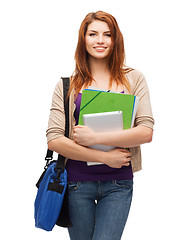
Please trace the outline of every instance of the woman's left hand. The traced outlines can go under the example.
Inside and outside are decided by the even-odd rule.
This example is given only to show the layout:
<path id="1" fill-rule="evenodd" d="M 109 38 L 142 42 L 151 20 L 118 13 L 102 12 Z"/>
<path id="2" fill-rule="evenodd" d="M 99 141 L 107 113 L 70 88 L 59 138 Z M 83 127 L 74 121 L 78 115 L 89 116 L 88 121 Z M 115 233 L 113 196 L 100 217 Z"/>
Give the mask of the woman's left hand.
<path id="1" fill-rule="evenodd" d="M 96 144 L 96 133 L 90 128 L 86 126 L 78 125 L 73 128 L 74 136 L 74 141 L 78 144 L 85 146 L 88 146 Z"/>

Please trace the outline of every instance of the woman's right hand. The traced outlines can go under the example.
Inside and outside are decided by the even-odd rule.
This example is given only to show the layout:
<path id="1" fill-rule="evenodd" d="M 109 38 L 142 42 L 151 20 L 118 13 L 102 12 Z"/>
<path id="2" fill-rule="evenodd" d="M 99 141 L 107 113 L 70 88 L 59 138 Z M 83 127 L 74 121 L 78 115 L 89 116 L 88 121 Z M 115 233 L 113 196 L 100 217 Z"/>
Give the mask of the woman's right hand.
<path id="1" fill-rule="evenodd" d="M 106 157 L 104 161 L 104 165 L 105 164 L 113 168 L 121 168 L 123 166 L 129 166 L 130 164 L 131 158 L 131 154 L 129 150 L 120 148 L 116 148 L 108 152 L 106 152 Z"/>

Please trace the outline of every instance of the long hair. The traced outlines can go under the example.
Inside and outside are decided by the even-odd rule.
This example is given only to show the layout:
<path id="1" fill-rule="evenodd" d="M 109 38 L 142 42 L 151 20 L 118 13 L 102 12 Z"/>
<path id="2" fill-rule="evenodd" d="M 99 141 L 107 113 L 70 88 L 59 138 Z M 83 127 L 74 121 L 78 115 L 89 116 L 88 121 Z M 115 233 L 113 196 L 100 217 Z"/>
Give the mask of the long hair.
<path id="1" fill-rule="evenodd" d="M 93 13 L 89 13 L 82 22 L 79 30 L 79 34 L 77 46 L 75 54 L 75 59 L 76 65 L 75 69 L 74 74 L 71 79 L 72 79 L 70 86 L 69 93 L 70 95 L 71 89 L 75 89 L 77 95 L 83 86 L 86 87 L 90 85 L 94 79 L 93 79 L 88 62 L 88 54 L 86 50 L 85 37 L 89 23 L 90 25 L 94 20 L 98 20 L 103 21 L 107 23 L 111 32 L 111 41 L 112 43 L 111 50 L 108 57 L 109 57 L 108 66 L 111 75 L 110 80 L 109 87 L 113 86 L 112 85 L 112 78 L 117 84 L 123 84 L 128 90 L 130 93 L 130 84 L 125 75 L 133 69 L 124 66 L 125 57 L 124 44 L 123 37 L 116 20 L 113 16 L 105 12 L 99 11 Z"/>

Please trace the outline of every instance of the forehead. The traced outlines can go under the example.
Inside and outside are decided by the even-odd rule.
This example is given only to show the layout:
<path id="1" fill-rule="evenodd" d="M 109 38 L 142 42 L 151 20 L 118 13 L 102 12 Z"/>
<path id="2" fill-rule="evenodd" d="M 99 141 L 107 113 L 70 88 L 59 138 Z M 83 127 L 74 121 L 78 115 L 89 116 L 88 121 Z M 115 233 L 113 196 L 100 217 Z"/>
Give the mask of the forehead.
<path id="1" fill-rule="evenodd" d="M 91 31 L 91 30 L 99 32 L 103 32 L 110 31 L 108 24 L 106 22 L 98 20 L 94 20 L 93 22 L 88 25 L 87 31 Z"/>

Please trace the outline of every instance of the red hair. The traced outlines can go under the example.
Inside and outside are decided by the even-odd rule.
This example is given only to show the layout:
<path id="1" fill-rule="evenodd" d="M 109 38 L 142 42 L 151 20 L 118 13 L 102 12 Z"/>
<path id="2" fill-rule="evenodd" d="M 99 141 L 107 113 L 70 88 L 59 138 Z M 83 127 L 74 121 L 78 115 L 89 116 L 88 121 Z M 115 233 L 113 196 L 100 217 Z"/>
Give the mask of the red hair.
<path id="1" fill-rule="evenodd" d="M 88 54 L 86 50 L 85 37 L 87 31 L 88 25 L 92 23 L 95 20 L 103 21 L 107 23 L 111 32 L 111 37 L 112 45 L 111 50 L 109 54 L 109 58 L 108 67 L 110 71 L 111 75 L 109 87 L 113 86 L 112 85 L 112 78 L 117 84 L 123 84 L 128 90 L 130 93 L 130 84 L 127 79 L 125 74 L 134 69 L 125 67 L 124 63 L 125 59 L 125 55 L 124 46 L 123 36 L 120 30 L 116 20 L 113 16 L 105 12 L 100 11 L 93 13 L 89 13 L 82 22 L 80 27 L 79 32 L 78 42 L 75 54 L 75 59 L 76 65 L 74 75 L 72 76 L 72 80 L 70 85 L 69 94 L 74 87 L 77 94 L 83 86 L 86 87 L 90 85 L 94 79 L 91 74 L 88 62 Z"/>

